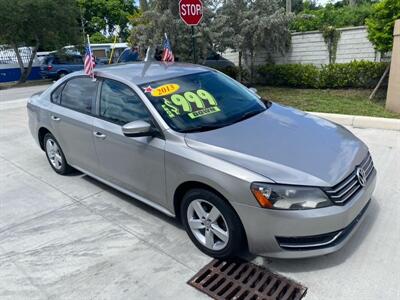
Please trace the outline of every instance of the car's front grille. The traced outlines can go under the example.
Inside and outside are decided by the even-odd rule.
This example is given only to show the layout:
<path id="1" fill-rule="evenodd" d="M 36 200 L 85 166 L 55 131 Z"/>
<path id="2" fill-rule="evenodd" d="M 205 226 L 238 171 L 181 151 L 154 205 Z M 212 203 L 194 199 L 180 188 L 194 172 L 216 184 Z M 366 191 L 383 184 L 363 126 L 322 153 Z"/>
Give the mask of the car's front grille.
<path id="1" fill-rule="evenodd" d="M 357 194 L 357 192 L 361 190 L 363 186 L 360 183 L 357 173 L 358 168 L 361 168 L 364 172 L 367 183 L 369 178 L 373 172 L 374 166 L 371 155 L 368 153 L 367 157 L 363 161 L 349 176 L 336 185 L 330 188 L 324 188 L 324 190 L 331 200 L 336 204 L 342 205 L 344 204 Z"/>

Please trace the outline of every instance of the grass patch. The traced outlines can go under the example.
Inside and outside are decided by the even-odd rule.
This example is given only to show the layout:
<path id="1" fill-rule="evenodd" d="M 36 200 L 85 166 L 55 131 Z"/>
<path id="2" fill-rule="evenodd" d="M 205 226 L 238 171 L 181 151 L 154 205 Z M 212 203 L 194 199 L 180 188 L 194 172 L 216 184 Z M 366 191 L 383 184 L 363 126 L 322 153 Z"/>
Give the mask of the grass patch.
<path id="1" fill-rule="evenodd" d="M 370 94 L 371 90 L 347 89 L 330 90 L 310 89 L 300 89 L 262 86 L 264 87 L 257 87 L 259 94 L 265 98 L 279 103 L 297 108 L 301 110 L 307 111 L 356 115 L 391 118 L 400 118 L 400 114 L 385 110 L 385 99 L 386 93 L 378 93 L 377 98 L 371 101 L 368 98 Z"/>

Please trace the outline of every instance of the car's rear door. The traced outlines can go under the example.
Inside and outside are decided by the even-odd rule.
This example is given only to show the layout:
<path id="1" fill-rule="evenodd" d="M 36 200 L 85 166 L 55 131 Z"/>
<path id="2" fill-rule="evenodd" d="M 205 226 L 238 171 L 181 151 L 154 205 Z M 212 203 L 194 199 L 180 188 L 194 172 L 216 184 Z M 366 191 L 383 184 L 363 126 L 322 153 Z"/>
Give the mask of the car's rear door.
<path id="1" fill-rule="evenodd" d="M 141 120 L 152 122 L 152 118 L 146 107 L 140 98 L 131 88 L 124 84 L 114 80 L 108 79 L 103 79 L 101 85 L 101 90 L 98 100 L 98 105 L 97 109 L 98 117 L 94 122 L 94 143 L 99 162 L 102 167 L 101 177 L 116 185 L 147 199 L 162 205 L 165 200 L 165 183 L 164 154 L 165 140 L 161 137 L 127 137 L 123 135 L 121 126 L 132 121 Z"/>
<path id="2" fill-rule="evenodd" d="M 54 130 L 55 137 L 59 142 L 67 159 L 68 163 L 89 172 L 93 173 L 97 172 L 98 164 L 93 142 L 93 124 L 96 98 L 98 86 L 98 82 L 86 76 L 81 76 L 70 79 L 56 90 L 57 95 L 53 94 L 52 99 L 53 104 L 50 114 L 50 121 Z"/>

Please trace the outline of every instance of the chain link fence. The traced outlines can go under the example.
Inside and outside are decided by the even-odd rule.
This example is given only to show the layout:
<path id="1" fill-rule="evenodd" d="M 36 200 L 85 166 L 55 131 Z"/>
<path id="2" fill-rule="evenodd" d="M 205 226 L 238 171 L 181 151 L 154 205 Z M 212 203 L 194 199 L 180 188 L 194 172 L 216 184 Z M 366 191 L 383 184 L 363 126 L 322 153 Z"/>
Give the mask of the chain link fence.
<path id="1" fill-rule="evenodd" d="M 10 46 L 4 45 L 0 45 L 0 64 L 18 64 L 18 62 L 16 54 L 14 50 Z M 32 49 L 29 47 L 20 47 L 19 49 L 18 47 L 19 53 L 24 64 L 28 64 L 32 53 Z"/>

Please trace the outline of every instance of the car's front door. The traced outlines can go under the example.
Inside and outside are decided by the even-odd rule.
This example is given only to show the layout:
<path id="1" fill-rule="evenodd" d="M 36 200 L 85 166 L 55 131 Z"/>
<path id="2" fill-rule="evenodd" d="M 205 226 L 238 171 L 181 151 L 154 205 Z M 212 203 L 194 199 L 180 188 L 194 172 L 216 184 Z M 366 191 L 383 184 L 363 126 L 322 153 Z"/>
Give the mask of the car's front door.
<path id="1" fill-rule="evenodd" d="M 93 130 L 92 125 L 95 118 L 93 115 L 98 83 L 87 77 L 82 76 L 71 79 L 56 89 L 52 96 L 52 100 L 53 104 L 51 109 L 49 118 L 52 123 L 52 131 L 61 146 L 69 164 L 77 167 L 89 172 L 95 172 L 98 165 L 97 157 L 94 149 L 93 138 Z"/>
<path id="2" fill-rule="evenodd" d="M 141 99 L 131 88 L 117 81 L 105 79 L 102 82 L 101 90 L 98 100 L 98 117 L 94 122 L 94 143 L 101 167 L 101 176 L 108 181 L 156 203 L 163 205 L 165 201 L 165 185 L 164 154 L 165 140 L 160 137 L 127 137 L 123 135 L 121 126 L 132 121 L 141 120 L 152 122 L 152 118 Z"/>

